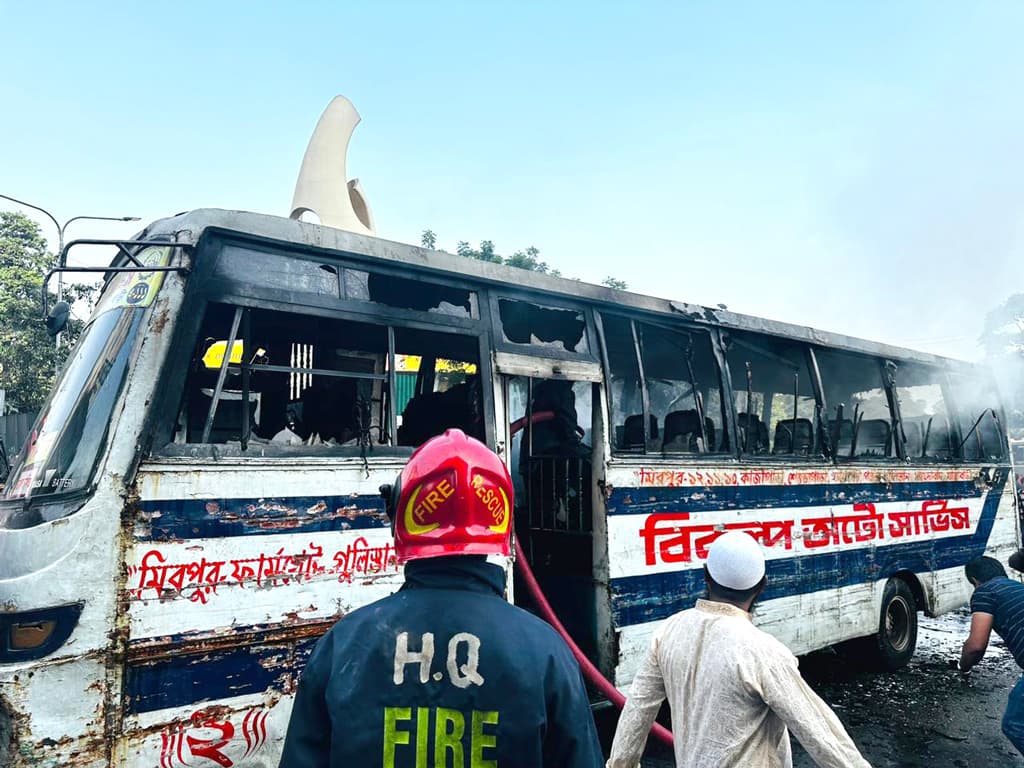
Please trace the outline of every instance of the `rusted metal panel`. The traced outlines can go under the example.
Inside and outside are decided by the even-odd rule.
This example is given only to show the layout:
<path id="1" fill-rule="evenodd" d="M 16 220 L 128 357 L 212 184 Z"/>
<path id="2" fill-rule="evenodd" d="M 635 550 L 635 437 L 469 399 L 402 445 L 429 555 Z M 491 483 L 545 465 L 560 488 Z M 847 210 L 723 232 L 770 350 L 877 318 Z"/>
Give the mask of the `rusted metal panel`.
<path id="1" fill-rule="evenodd" d="M 296 458 L 287 462 L 241 459 L 215 463 L 156 461 L 143 463 L 137 477 L 138 498 L 125 551 L 124 604 L 128 634 L 121 708 L 125 717 L 120 751 L 125 765 L 178 767 L 209 757 L 222 765 L 276 765 L 298 676 L 315 641 L 344 614 L 395 591 L 401 583 L 379 486 L 392 483 L 403 459 L 396 457 L 372 462 Z"/>
<path id="2" fill-rule="evenodd" d="M 84 503 L 75 501 L 74 513 L 21 530 L 4 530 L 1 546 L 5 554 L 0 560 L 0 610 L 7 612 L 28 611 L 81 603 L 83 608 L 67 641 L 43 660 L 0 665 L 0 701 L 9 714 L 14 743 L 11 761 L 14 768 L 49 766 L 92 768 L 111 765 L 120 715 L 112 693 L 120 690 L 123 630 L 118 609 L 122 588 L 122 511 L 132 505 L 132 494 L 123 481 L 137 460 L 136 447 L 156 381 L 152 376 L 130 376 L 111 417 L 110 432 L 113 436 L 96 472 L 94 494 Z M 170 343 L 169 334 L 143 334 L 135 353 L 135 365 L 142 370 L 155 370 Z M 177 276 L 168 279 L 149 312 L 156 318 L 176 313 L 182 294 L 182 283 Z"/>
<path id="3" fill-rule="evenodd" d="M 105 736 L 103 699 L 101 693 L 105 673 L 104 662 L 96 655 L 40 664 L 5 677 L 0 686 L 0 698 L 10 710 L 13 735 L 12 767 L 27 766 L 43 768 L 70 766 L 74 768 L 98 768 L 109 764 L 109 743 Z"/>

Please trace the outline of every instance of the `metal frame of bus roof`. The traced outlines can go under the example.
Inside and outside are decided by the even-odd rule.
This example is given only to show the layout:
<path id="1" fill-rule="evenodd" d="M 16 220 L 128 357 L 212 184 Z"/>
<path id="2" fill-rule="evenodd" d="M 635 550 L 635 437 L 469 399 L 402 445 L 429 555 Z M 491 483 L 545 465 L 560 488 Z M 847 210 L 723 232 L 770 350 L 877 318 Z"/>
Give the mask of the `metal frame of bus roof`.
<path id="1" fill-rule="evenodd" d="M 947 357 L 785 322 L 605 287 L 464 257 L 448 253 L 272 215 L 220 209 L 197 209 L 151 223 L 135 240 L 170 238 L 177 244 L 196 244 L 205 236 L 218 235 L 230 238 L 255 240 L 364 261 L 400 265 L 413 270 L 465 281 L 479 282 L 521 296 L 524 291 L 556 297 L 574 304 L 585 303 L 597 308 L 617 313 L 631 310 L 702 325 L 763 333 L 827 347 L 898 360 L 912 361 L 968 370 L 976 364 Z"/>

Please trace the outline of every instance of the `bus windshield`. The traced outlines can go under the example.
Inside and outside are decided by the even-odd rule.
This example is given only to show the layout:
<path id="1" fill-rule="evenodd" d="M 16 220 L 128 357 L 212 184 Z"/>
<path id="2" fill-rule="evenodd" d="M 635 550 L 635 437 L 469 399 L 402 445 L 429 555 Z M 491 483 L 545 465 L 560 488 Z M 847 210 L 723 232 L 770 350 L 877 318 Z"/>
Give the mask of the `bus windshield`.
<path id="1" fill-rule="evenodd" d="M 17 464 L 13 469 L 4 495 L 5 499 L 25 499 L 80 491 L 87 487 L 106 441 L 112 411 L 125 379 L 129 354 L 145 313 L 133 308 L 120 308 L 107 311 L 94 318 L 86 328 L 65 369 L 64 374 L 38 418 Z M 5 516 L 0 511 L 0 528 Z"/>

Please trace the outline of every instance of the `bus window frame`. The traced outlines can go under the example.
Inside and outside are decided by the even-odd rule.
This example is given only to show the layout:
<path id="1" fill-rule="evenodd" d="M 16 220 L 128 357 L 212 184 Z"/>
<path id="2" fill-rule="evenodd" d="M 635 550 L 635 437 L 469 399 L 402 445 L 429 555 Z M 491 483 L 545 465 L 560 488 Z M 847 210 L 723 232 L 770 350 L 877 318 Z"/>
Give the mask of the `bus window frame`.
<path id="1" fill-rule="evenodd" d="M 817 427 L 822 433 L 821 438 L 828 451 L 827 455 L 827 463 L 837 467 L 861 464 L 872 466 L 886 465 L 893 466 L 901 466 L 906 464 L 902 432 L 902 419 L 899 411 L 894 381 L 888 373 L 889 367 L 895 365 L 898 371 L 899 361 L 889 357 L 852 350 L 839 346 L 829 346 L 818 343 L 807 345 L 812 354 L 813 366 L 812 374 L 815 382 L 816 395 L 824 422 L 820 421 Z M 875 363 L 879 372 L 880 388 L 884 391 L 890 415 L 892 448 L 893 453 L 892 457 L 863 455 L 849 456 L 839 455 L 838 446 L 831 445 L 831 435 L 827 425 L 830 414 L 815 350 L 819 350 L 865 358 Z M 917 362 L 909 359 L 904 362 Z"/>
<path id="2" fill-rule="evenodd" d="M 960 364 L 946 369 L 945 376 L 950 396 L 948 406 L 953 423 L 958 446 L 957 454 L 953 460 L 959 464 L 974 465 L 990 465 L 1009 466 L 1012 460 L 1011 455 L 1012 448 L 1007 427 L 1006 404 L 1000 396 L 999 386 L 994 377 L 977 366 L 972 367 Z M 987 390 L 996 397 L 993 405 L 987 410 L 995 410 L 998 421 L 1002 452 L 1001 458 L 979 458 L 969 459 L 965 457 L 966 440 L 963 429 L 966 425 L 963 419 L 953 380 L 953 375 L 974 378 L 985 385 Z"/>
<path id="3" fill-rule="evenodd" d="M 826 399 L 824 395 L 817 358 L 814 351 L 816 345 L 806 340 L 764 332 L 755 329 L 726 326 L 717 326 L 719 330 L 719 341 L 721 358 L 720 365 L 724 366 L 723 379 L 727 379 L 729 384 L 729 406 L 735 436 L 733 452 L 738 461 L 749 464 L 768 463 L 793 463 L 813 465 L 835 465 L 835 458 L 832 454 L 827 430 L 822 427 L 821 415 L 827 412 Z M 724 334 L 736 332 L 773 339 L 781 339 L 799 346 L 807 372 L 814 401 L 813 436 L 812 451 L 806 455 L 794 453 L 776 454 L 770 452 L 761 454 L 746 452 L 739 443 L 739 411 L 736 402 L 736 393 L 745 394 L 745 386 L 737 390 L 733 389 L 733 382 L 726 352 Z M 759 350 L 760 355 L 772 355 L 771 351 Z"/>
<path id="4" fill-rule="evenodd" d="M 499 290 L 488 290 L 486 296 L 488 309 L 487 313 L 493 335 L 493 349 L 498 352 L 506 352 L 534 357 L 552 358 L 563 360 L 581 360 L 601 364 L 594 319 L 595 313 L 588 304 L 566 301 L 561 297 L 551 297 L 541 292 L 514 291 L 503 288 Z M 587 344 L 587 352 L 576 352 L 553 347 L 507 341 L 500 315 L 500 300 L 518 301 L 549 309 L 576 312 L 581 315 L 584 323 L 584 335 L 581 340 L 585 339 Z M 484 291 L 480 289 L 481 304 L 484 300 Z"/>
<path id="5" fill-rule="evenodd" d="M 212 236 L 196 247 L 196 268 L 186 286 L 180 315 L 174 329 L 168 355 L 157 374 L 160 384 L 144 434 L 151 436 L 147 445 L 142 446 L 141 455 L 156 459 L 174 457 L 180 454 L 166 450 L 171 446 L 192 359 L 206 313 L 211 303 L 373 324 L 385 328 L 407 328 L 431 332 L 476 337 L 482 386 L 481 391 L 486 442 L 493 449 L 496 443 L 494 392 L 485 383 L 493 379 L 490 333 L 487 320 L 462 318 L 391 307 L 382 304 L 337 298 L 332 303 L 305 292 L 270 289 L 244 281 L 214 277 L 218 252 L 223 245 L 246 242 L 247 238 Z M 309 251 L 294 249 L 269 249 L 264 245 L 264 251 L 299 251 L 291 256 L 336 267 L 355 266 L 355 259 L 316 259 Z M 224 450 L 217 444 L 190 443 L 189 455 L 199 461 L 214 460 Z M 408 446 L 374 445 L 366 459 L 411 455 L 415 448 Z M 481 286 L 466 283 L 467 289 L 476 291 L 480 303 L 488 300 L 487 291 Z M 352 448 L 337 448 L 337 452 L 322 453 L 317 456 L 348 456 Z M 314 456 L 292 450 L 280 458 L 301 459 Z M 433 282 L 448 283 L 433 274 Z M 246 459 L 246 451 L 240 451 L 240 459 Z M 401 274 L 403 270 L 388 270 Z"/>
<path id="6" fill-rule="evenodd" d="M 648 452 L 646 446 L 642 453 L 618 450 L 614 444 L 615 415 L 611 386 L 612 378 L 602 315 L 607 311 L 603 308 L 593 311 L 593 315 L 605 385 L 605 417 L 607 426 L 608 457 L 613 460 L 659 460 L 713 463 L 738 459 L 736 414 L 734 408 L 725 408 L 723 428 L 727 430 L 730 450 L 714 452 L 707 451 L 694 453 L 666 452 Z M 649 439 L 649 397 L 636 323 L 640 322 L 670 332 L 699 332 L 708 334 L 712 351 L 719 373 L 719 387 L 722 399 L 732 398 L 732 384 L 723 353 L 722 328 L 717 325 L 705 325 L 697 323 L 674 322 L 664 317 L 617 311 L 613 309 L 607 313 L 629 322 L 633 335 L 634 353 L 641 382 L 641 398 L 643 405 L 643 426 L 645 446 Z"/>
<path id="7" fill-rule="evenodd" d="M 433 284 L 476 292 L 478 305 L 483 305 L 487 297 L 483 287 L 468 281 L 439 276 L 431 272 L 417 270 L 413 267 L 399 268 L 362 259 L 355 253 L 328 251 L 320 249 L 273 248 L 261 242 L 248 245 L 232 237 L 211 244 L 212 253 L 204 258 L 205 265 L 203 280 L 205 292 L 211 294 L 219 293 L 243 296 L 261 301 L 285 301 L 295 306 L 310 306 L 330 310 L 343 306 L 347 312 L 376 320 L 382 317 L 396 320 L 402 324 L 419 322 L 471 329 L 486 327 L 485 312 L 481 309 L 478 318 L 464 317 L 396 307 L 376 302 L 325 295 L 266 286 L 218 275 L 216 269 L 218 258 L 225 245 L 247 248 L 254 253 L 265 253 L 272 257 L 281 257 L 306 261 L 319 266 L 326 266 L 336 270 L 351 269 L 399 277 L 407 280 L 411 277 L 420 277 Z"/>

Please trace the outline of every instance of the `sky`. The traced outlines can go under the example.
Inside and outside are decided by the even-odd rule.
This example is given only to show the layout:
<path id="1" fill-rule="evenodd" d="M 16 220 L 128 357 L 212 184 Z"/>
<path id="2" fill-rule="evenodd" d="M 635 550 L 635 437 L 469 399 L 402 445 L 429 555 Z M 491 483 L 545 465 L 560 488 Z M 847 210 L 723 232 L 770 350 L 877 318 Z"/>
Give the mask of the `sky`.
<path id="1" fill-rule="evenodd" d="M 525 2 L 121 3 L 0 2 L 0 193 L 41 205 L 62 221 L 77 215 L 138 216 L 145 222 L 197 207 L 218 207 L 287 215 L 303 153 L 320 113 L 337 93 L 348 96 L 363 117 L 349 148 L 348 176 L 360 178 L 382 238 L 418 243 L 422 229 L 433 229 L 442 248 L 488 239 L 505 255 L 531 245 L 564 274 L 595 282 L 614 275 L 638 292 L 714 306 L 969 359 L 982 355 L 977 340 L 986 312 L 1024 288 L 1020 264 L 1024 251 L 1024 50 L 1019 43 L 1024 3 L 994 2 Z M 129 237 L 138 225 L 79 221 L 68 226 L 67 237 Z M 56 240 L 53 224 L 40 215 L 46 237 Z M 0 209 L 34 212 L 0 200 Z"/>

